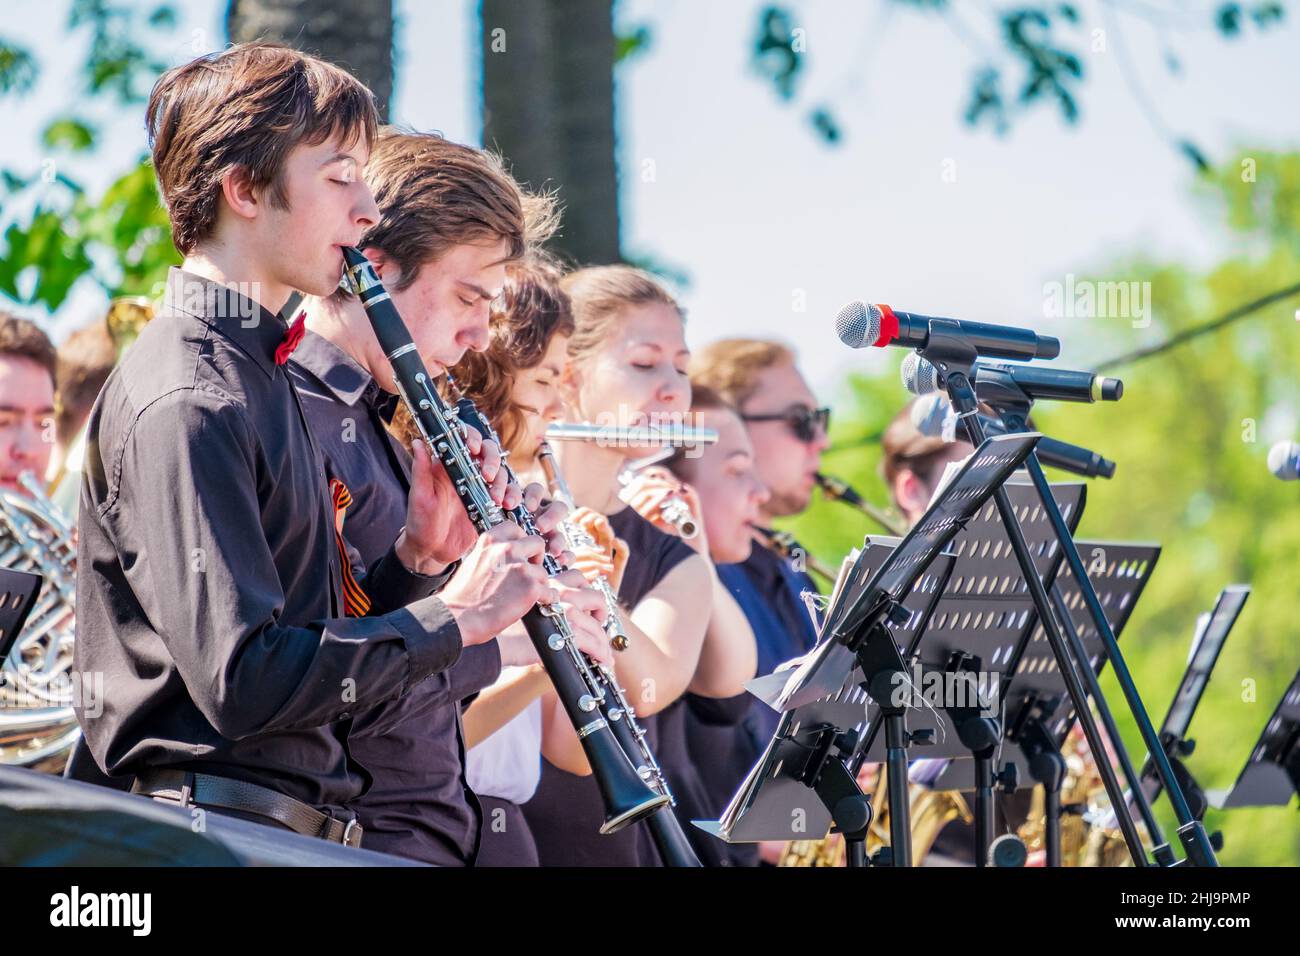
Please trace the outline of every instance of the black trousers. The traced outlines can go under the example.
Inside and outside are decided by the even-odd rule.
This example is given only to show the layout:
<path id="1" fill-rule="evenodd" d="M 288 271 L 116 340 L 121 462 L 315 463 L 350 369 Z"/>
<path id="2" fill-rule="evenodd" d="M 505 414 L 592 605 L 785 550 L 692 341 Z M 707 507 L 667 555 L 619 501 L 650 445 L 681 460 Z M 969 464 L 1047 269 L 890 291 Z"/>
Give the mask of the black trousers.
<path id="1" fill-rule="evenodd" d="M 479 795 L 479 799 L 482 809 L 482 820 L 479 849 L 475 866 L 483 867 L 538 867 L 539 863 L 537 847 L 531 830 L 519 805 L 501 798 Z"/>

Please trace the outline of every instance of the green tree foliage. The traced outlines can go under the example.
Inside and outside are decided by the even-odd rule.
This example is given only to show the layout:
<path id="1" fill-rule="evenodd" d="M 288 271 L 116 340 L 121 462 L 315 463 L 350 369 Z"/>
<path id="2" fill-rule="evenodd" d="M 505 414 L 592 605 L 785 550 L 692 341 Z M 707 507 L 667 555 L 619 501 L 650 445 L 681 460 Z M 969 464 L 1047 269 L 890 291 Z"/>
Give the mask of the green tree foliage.
<path id="1" fill-rule="evenodd" d="M 1087 539 L 1159 542 L 1164 548 L 1156 571 L 1120 643 L 1145 703 L 1157 726 L 1163 718 L 1186 663 L 1196 616 L 1210 608 L 1222 585 L 1248 582 L 1254 590 L 1221 658 L 1189 732 L 1198 745 L 1187 763 L 1205 788 L 1230 788 L 1282 692 L 1300 665 L 1300 618 L 1296 614 L 1300 520 L 1296 487 L 1273 478 L 1265 464 L 1270 442 L 1300 433 L 1300 311 L 1300 298 L 1292 298 L 1152 358 L 1110 372 L 1125 379 L 1126 395 L 1119 405 L 1039 405 L 1034 418 L 1043 432 L 1096 450 L 1119 463 L 1114 481 L 1092 481 L 1080 534 Z M 1096 278 L 1150 282 L 1153 321 L 1143 330 L 1124 318 L 1075 319 L 1089 324 L 1088 355 L 1066 352 L 1058 362 L 1074 369 L 1176 333 L 1300 279 L 1300 155 L 1260 151 L 1245 151 L 1196 188 L 1209 218 L 1226 224 L 1244 251 L 1202 274 L 1172 263 L 1122 261 L 1106 266 Z M 832 451 L 825 464 L 881 505 L 888 499 L 878 476 L 879 448 L 872 440 L 906 399 L 893 371 L 874 378 L 852 377 L 832 437 L 841 452 Z M 1288 808 L 1209 811 L 1206 827 L 1224 832 L 1223 863 L 1242 865 L 1294 865 L 1300 858 L 1300 832 L 1293 805 Z M 865 519 L 851 519 L 841 505 L 824 503 L 786 524 L 816 556 L 832 564 L 866 533 L 878 533 Z M 1102 683 L 1130 752 L 1139 765 L 1146 751 L 1109 670 Z M 1173 815 L 1163 797 L 1156 808 L 1167 835 L 1175 839 Z"/>
<path id="2" fill-rule="evenodd" d="M 172 245 L 166 214 L 160 202 L 152 173 L 145 157 L 140 157 L 98 197 L 89 196 L 84 186 L 64 171 L 67 156 L 93 153 L 98 145 L 98 130 L 92 121 L 70 114 L 54 117 L 43 132 L 35 168 L 0 171 L 0 219 L 5 239 L 0 254 L 0 294 L 25 304 L 41 304 L 53 312 L 65 301 L 74 283 L 88 275 L 111 295 L 149 292 L 181 258 Z M 174 12 L 164 3 L 145 11 L 103 0 L 74 0 L 67 25 L 71 35 L 87 37 L 89 48 L 82 70 L 85 98 L 82 108 L 97 102 L 140 111 L 149 84 L 166 66 L 152 56 L 143 41 L 151 32 L 175 29 Z M 38 64 L 28 53 L 0 40 L 0 93 L 28 93 L 37 80 Z"/>
<path id="3" fill-rule="evenodd" d="M 885 5 L 929 16 L 946 26 L 972 50 L 974 63 L 962 119 L 971 127 L 986 127 L 1003 136 L 1011 129 L 1014 121 L 1036 108 L 1054 108 L 1066 124 L 1078 124 L 1082 114 L 1080 99 L 1086 75 L 1082 54 L 1099 43 L 1115 43 L 1124 63 L 1128 63 L 1121 23 L 1113 14 L 1121 11 L 1149 20 L 1164 32 L 1171 28 L 1177 18 L 1191 16 L 1230 41 L 1253 29 L 1263 32 L 1285 20 L 1285 6 L 1277 0 L 1221 3 L 1201 14 L 1157 8 L 1147 3 L 1106 0 L 1081 13 L 1079 3 L 1028 3 L 986 4 L 975 16 L 987 19 L 986 30 L 997 37 L 991 44 L 980 41 L 964 19 L 969 12 L 950 0 L 885 0 Z M 809 8 L 797 0 L 760 6 L 750 56 L 752 70 L 771 86 L 782 102 L 796 103 L 807 68 L 807 44 L 797 16 Z M 841 142 L 845 131 L 836 114 L 853 110 L 851 104 L 821 102 L 804 107 L 810 126 L 827 146 Z M 1160 120 L 1148 115 L 1154 129 L 1201 172 L 1209 172 L 1210 164 L 1192 139 L 1169 136 Z M 1166 46 L 1162 65 L 1173 75 L 1182 71 L 1180 59 Z M 1150 115 L 1154 111 L 1132 76 L 1126 77 L 1134 97 Z"/>

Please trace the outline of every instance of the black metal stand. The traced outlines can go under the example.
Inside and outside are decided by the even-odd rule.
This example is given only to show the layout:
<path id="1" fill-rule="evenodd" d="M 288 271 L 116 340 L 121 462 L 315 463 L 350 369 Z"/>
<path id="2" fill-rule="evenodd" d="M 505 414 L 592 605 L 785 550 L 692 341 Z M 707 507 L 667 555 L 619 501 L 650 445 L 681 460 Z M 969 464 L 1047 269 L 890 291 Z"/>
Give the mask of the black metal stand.
<path id="1" fill-rule="evenodd" d="M 1216 867 L 1217 861 L 1203 825 L 1193 817 L 1144 706 L 1067 527 L 1036 458 L 1031 454 L 1025 463 L 1068 564 L 1074 574 L 1142 736 L 1156 760 L 1157 771 L 1170 796 L 1179 824 L 1179 835 L 1191 864 Z M 1017 518 L 1002 487 L 997 488 L 994 498 L 1041 622 L 1093 754 L 1104 785 L 1135 866 L 1150 866 L 1127 801 L 1109 760 L 1083 686 L 1041 580 L 1037 575 Z M 939 370 L 950 400 L 972 444 L 978 447 L 986 437 L 978 416 L 978 404 L 971 376 L 976 350 L 965 340 L 933 328 L 927 346 L 920 353 Z M 1171 850 L 1159 863 L 1172 865 Z M 1117 752 L 1124 752 L 1116 736 Z"/>
<path id="2" fill-rule="evenodd" d="M 1174 866 L 1177 861 L 1141 785 L 1141 779 L 1122 740 L 1111 709 L 1102 694 L 1097 675 L 1089 665 L 1070 612 L 1057 588 L 1052 587 L 1053 608 L 1059 616 L 1061 628 L 1099 715 L 1128 786 L 1129 793 L 1153 841 L 1153 855 L 1159 866 Z M 1025 464 L 1061 543 L 1066 562 L 1079 583 L 1080 591 L 1130 706 L 1145 739 L 1158 738 L 1119 650 L 1117 640 L 1063 519 L 1056 508 L 1047 479 L 1036 456 L 1031 454 Z M 1197 866 L 1217 866 L 1213 846 L 1200 823 L 1202 815 L 1193 814 L 1180 789 L 1178 799 L 1171 794 L 1180 823 L 1196 824 L 1190 831 L 1179 830 L 1189 860 L 1195 860 Z M 1023 408 L 1002 409 L 1008 429 L 1023 430 L 1028 417 L 1027 403 Z M 1106 751 L 1093 749 L 1094 759 L 1099 766 L 1109 763 Z M 1166 757 L 1166 767 L 1159 773 L 1175 774 Z M 1178 811 L 1177 799 L 1183 800 L 1185 814 Z"/>
<path id="3" fill-rule="evenodd" d="M 1021 719 L 1018 726 L 1012 728 L 1009 738 L 1018 742 L 1029 761 L 1030 773 L 1034 780 L 1044 788 L 1045 826 L 1044 836 L 1047 867 L 1059 867 L 1061 863 L 1060 825 L 1061 817 L 1061 790 L 1067 769 L 1065 760 L 1057 746 L 1057 741 L 1047 728 L 1045 721 L 1059 707 L 1059 700 L 1041 701 L 1036 699 L 1025 704 L 1020 711 Z"/>

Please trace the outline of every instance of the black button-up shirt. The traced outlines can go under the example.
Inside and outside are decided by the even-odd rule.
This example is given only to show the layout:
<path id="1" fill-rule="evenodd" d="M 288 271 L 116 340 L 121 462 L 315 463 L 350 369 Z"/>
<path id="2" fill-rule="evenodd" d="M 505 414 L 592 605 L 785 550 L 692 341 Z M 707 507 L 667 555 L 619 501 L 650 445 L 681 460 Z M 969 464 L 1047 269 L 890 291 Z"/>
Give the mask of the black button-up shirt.
<path id="1" fill-rule="evenodd" d="M 501 670 L 498 644 L 494 641 L 466 649 L 455 666 L 422 682 L 413 693 L 359 715 L 353 722 L 348 743 L 352 757 L 371 774 L 371 786 L 351 804 L 365 828 L 365 847 L 443 865 L 465 865 L 475 861 L 482 811 L 466 780 L 460 702 L 494 681 Z M 329 478 L 341 480 L 352 494 L 342 530 L 349 550 L 361 564 L 370 564 L 385 555 L 404 527 L 409 489 L 410 456 L 384 427 L 384 409 L 392 402 L 363 367 L 325 338 L 308 331 L 289 364 Z"/>
<path id="2" fill-rule="evenodd" d="M 399 609 L 363 619 L 342 619 L 340 564 L 325 476 L 289 377 L 273 356 L 286 331 L 280 318 L 222 285 L 173 269 L 163 306 L 109 378 L 91 414 L 79 517 L 76 671 L 103 678 L 103 705 L 83 694 L 77 715 L 97 763 L 111 775 L 128 775 L 156 766 L 201 771 L 264 785 L 323 809 L 339 809 L 362 792 L 366 776 L 347 756 L 346 735 L 352 714 L 396 698 L 457 661 L 462 645 L 455 619 L 436 596 L 406 602 L 427 589 L 427 579 L 409 574 L 391 552 L 377 563 L 366 587 L 376 607 Z"/>

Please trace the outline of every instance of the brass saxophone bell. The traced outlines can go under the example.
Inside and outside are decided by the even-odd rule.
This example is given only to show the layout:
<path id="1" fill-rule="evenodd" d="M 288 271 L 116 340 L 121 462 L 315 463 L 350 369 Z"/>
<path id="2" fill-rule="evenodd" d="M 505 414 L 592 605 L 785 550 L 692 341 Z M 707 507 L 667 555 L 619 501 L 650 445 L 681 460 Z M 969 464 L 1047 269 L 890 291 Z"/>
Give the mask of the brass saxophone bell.
<path id="1" fill-rule="evenodd" d="M 144 296 L 118 296 L 111 300 L 105 320 L 110 335 L 117 349 L 119 357 L 122 353 L 139 335 L 145 325 L 154 317 L 155 311 L 154 301 Z"/>

